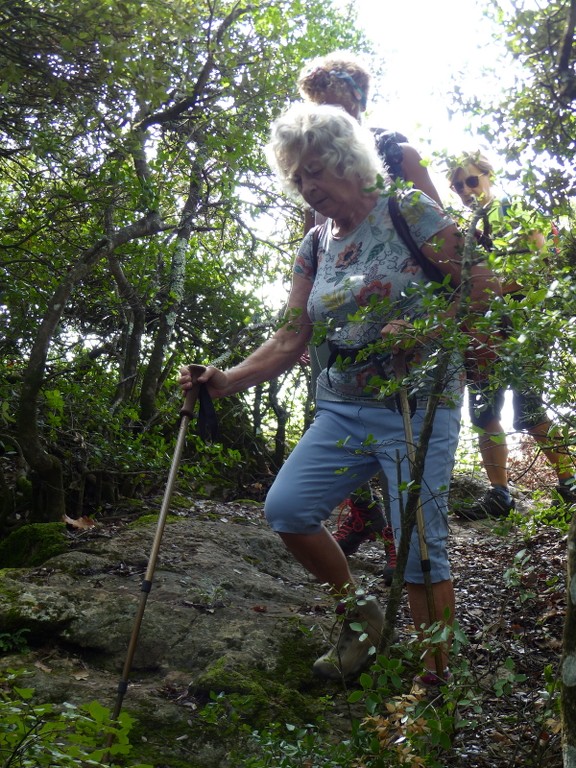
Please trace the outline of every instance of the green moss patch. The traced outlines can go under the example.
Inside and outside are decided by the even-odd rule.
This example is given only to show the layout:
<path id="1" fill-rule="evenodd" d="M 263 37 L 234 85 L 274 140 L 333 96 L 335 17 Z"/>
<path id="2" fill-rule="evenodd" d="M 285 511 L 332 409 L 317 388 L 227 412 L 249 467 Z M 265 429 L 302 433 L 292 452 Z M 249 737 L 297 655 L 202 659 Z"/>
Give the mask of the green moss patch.
<path id="1" fill-rule="evenodd" d="M 159 512 L 158 514 L 152 514 L 142 515 L 128 525 L 128 528 L 132 529 L 144 527 L 153 525 L 157 525 L 160 516 Z M 168 514 L 165 520 L 166 524 L 177 522 L 183 519 L 173 514 Z"/>
<path id="2" fill-rule="evenodd" d="M 297 629 L 282 642 L 277 666 L 272 670 L 260 670 L 227 663 L 227 658 L 222 658 L 213 664 L 192 685 L 194 695 L 201 701 L 214 700 L 215 694 L 224 699 L 227 707 L 238 708 L 242 721 L 256 728 L 263 728 L 274 722 L 306 723 L 316 721 L 326 711 L 326 701 L 322 699 L 326 688 L 312 676 L 311 667 L 317 655 L 317 646 Z"/>
<path id="3" fill-rule="evenodd" d="M 62 554 L 68 550 L 68 542 L 65 535 L 65 527 L 60 523 L 37 523 L 24 526 L 9 534 L 7 538 L 0 543 L 0 568 L 14 568 L 35 567 L 41 565 L 52 557 Z"/>

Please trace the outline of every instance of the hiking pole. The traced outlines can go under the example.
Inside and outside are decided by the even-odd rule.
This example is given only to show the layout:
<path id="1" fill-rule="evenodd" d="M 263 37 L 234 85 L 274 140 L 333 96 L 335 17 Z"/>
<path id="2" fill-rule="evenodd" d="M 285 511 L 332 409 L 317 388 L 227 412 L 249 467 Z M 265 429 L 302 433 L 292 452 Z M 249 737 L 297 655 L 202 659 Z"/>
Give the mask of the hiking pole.
<path id="1" fill-rule="evenodd" d="M 406 446 L 410 469 L 410 481 L 415 482 L 416 450 L 413 435 L 410 406 L 407 389 L 403 382 L 406 369 L 406 361 L 404 353 L 401 352 L 395 355 L 394 362 L 395 374 L 400 386 L 398 390 L 400 409 L 402 415 Z M 417 494 L 415 515 L 421 564 L 423 574 L 427 605 L 430 624 L 437 620 L 433 589 L 430 572 L 431 568 L 425 532 L 425 522 L 420 490 L 419 488 L 409 488 L 409 494 Z M 442 679 L 444 672 L 444 666 L 440 649 L 436 649 L 434 653 L 436 670 L 438 676 Z"/>
<path id="2" fill-rule="evenodd" d="M 186 393 L 184 403 L 180 411 L 180 426 L 172 463 L 169 474 L 146 572 L 141 585 L 141 593 L 139 606 L 135 619 L 121 678 L 118 687 L 116 702 L 112 716 L 113 721 L 118 720 L 124 696 L 128 687 L 128 680 L 138 640 L 139 633 L 148 596 L 151 590 L 153 577 L 157 559 L 178 469 L 184 445 L 187 428 L 194 412 L 194 408 L 199 395 L 200 385 L 196 383 Z M 206 369 L 201 365 L 189 365 L 190 371 L 199 374 Z M 109 747 L 114 737 L 111 737 Z"/>

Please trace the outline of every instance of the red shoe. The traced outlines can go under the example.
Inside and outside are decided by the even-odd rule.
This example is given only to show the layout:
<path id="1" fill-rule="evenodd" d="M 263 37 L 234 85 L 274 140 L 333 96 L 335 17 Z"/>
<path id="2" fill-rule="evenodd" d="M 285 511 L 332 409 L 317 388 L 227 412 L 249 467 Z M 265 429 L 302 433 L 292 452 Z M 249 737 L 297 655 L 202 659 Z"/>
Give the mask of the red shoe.
<path id="1" fill-rule="evenodd" d="M 339 515 L 338 528 L 334 535 L 334 537 L 347 557 L 356 552 L 360 545 L 366 541 L 375 540 L 377 535 L 382 535 L 386 523 L 382 507 L 378 502 L 372 500 L 364 506 L 353 502 L 349 499 L 341 505 L 341 514 L 345 509 L 349 512 L 341 524 Z"/>

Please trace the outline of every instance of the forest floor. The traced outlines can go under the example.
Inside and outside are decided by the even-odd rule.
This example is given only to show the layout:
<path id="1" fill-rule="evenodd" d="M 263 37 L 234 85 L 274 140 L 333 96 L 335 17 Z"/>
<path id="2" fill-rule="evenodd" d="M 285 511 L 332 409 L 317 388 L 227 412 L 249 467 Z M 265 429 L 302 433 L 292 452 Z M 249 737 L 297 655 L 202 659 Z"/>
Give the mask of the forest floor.
<path id="1" fill-rule="evenodd" d="M 452 748 L 439 759 L 452 768 L 508 768 L 512 766 L 561 768 L 562 760 L 557 678 L 561 653 L 566 600 L 566 535 L 553 526 L 540 525 L 527 533 L 526 527 L 512 522 L 479 521 L 469 522 L 450 515 L 450 552 L 457 603 L 457 621 L 464 637 L 458 659 L 453 657 L 454 687 L 446 695 L 458 700 L 457 719 L 461 719 L 452 741 Z M 351 561 L 354 574 L 374 573 L 382 562 L 382 544 L 363 544 Z M 405 599 L 397 622 L 401 639 L 414 634 Z M 410 702 L 410 694 L 400 692 L 392 701 L 400 713 Z M 384 606 L 389 589 L 376 580 L 371 586 Z M 417 759 L 406 763 L 412 767 L 421 765 Z M 395 738 L 402 739 L 402 725 Z"/>
<path id="2" fill-rule="evenodd" d="M 463 720 L 452 739 L 453 748 L 444 757 L 449 768 L 509 768 L 516 765 L 525 768 L 562 768 L 562 758 L 558 679 L 566 605 L 567 536 L 558 527 L 546 524 L 546 506 L 554 503 L 550 490 L 556 482 L 555 475 L 543 457 L 536 454 L 530 440 L 523 438 L 516 453 L 510 456 L 511 486 L 516 488 L 517 511 L 510 520 L 469 522 L 451 514 L 449 547 L 456 597 L 456 618 L 465 640 L 458 657 L 451 660 L 455 689 L 446 696 L 470 702 L 457 704 L 457 716 Z M 366 544 L 355 557 L 360 561 L 379 556 Z M 405 604 L 403 621 L 409 626 L 410 618 Z M 572 511 L 562 508 L 568 523 Z M 552 508 L 551 517 L 559 513 Z"/>
<path id="3" fill-rule="evenodd" d="M 458 704 L 458 716 L 468 723 L 457 729 L 447 765 L 464 768 L 503 768 L 509 766 L 560 768 L 562 764 L 556 678 L 560 662 L 566 596 L 566 537 L 553 528 L 542 527 L 527 541 L 515 527 L 494 529 L 494 523 L 480 522 L 471 523 L 452 519 L 450 549 L 457 603 L 457 621 L 466 639 L 458 658 L 452 660 L 455 691 L 446 695 L 468 699 L 470 704 Z"/>
<path id="4" fill-rule="evenodd" d="M 556 526 L 546 524 L 546 507 L 550 505 L 555 478 L 548 465 L 529 447 L 518 463 L 511 462 L 512 478 L 517 484 L 517 511 L 510 520 L 469 522 L 451 514 L 449 547 L 457 604 L 456 614 L 463 641 L 458 657 L 451 660 L 455 686 L 445 695 L 458 701 L 456 720 L 461 719 L 452 739 L 452 748 L 439 759 L 452 768 L 509 768 L 516 765 L 525 768 L 562 768 L 558 678 L 566 604 L 567 535 Z M 381 568 L 383 556 L 382 544 L 367 543 L 350 559 L 354 575 L 377 573 Z M 401 638 L 415 634 L 404 597 L 398 622 Z M 410 705 L 410 695 L 400 690 L 387 709 L 397 706 L 400 720 L 405 707 Z M 370 583 L 382 605 L 386 604 L 389 589 L 378 578 Z M 417 758 L 405 764 L 412 767 L 420 765 Z M 403 738 L 401 725 L 396 736 L 399 744 Z M 395 736 L 386 729 L 387 739 Z"/>
<path id="5" fill-rule="evenodd" d="M 433 765 L 454 768 L 544 768 L 562 768 L 558 680 L 566 602 L 566 555 L 567 535 L 552 525 L 530 522 L 532 513 L 547 508 L 544 499 L 535 508 L 533 500 L 542 492 L 542 474 L 538 488 L 529 489 L 525 483 L 517 498 L 517 515 L 510 520 L 469 522 L 451 514 L 449 547 L 457 604 L 457 621 L 461 631 L 462 647 L 451 662 L 454 679 L 446 694 L 446 701 L 458 702 L 451 748 L 447 751 L 440 750 Z M 379 542 L 364 544 L 349 561 L 355 577 L 366 576 L 381 605 L 386 605 L 389 589 L 378 576 L 384 563 L 383 545 Z M 402 721 L 402 715 L 412 702 L 404 681 L 388 702 L 383 698 L 378 708 L 385 720 L 398 722 L 398 730 L 383 729 L 389 742 L 395 739 L 401 744 L 409 714 Z M 404 596 L 397 625 L 400 635 L 399 650 L 415 633 Z M 343 693 L 337 683 L 327 685 L 342 719 L 348 717 L 346 697 L 355 687 Z M 234 514 L 262 519 L 252 506 L 238 505 Z M 406 746 L 407 766 L 415 768 L 421 765 L 416 751 L 412 759 Z M 448 724 L 451 719 L 438 707 L 438 723 Z M 329 525 L 334 529 L 337 523 L 334 516 Z M 354 707 L 354 717 L 361 710 Z M 402 657 L 402 650 L 393 651 Z"/>
<path id="6" fill-rule="evenodd" d="M 557 678 L 561 656 L 566 603 L 567 535 L 557 527 L 545 524 L 545 511 L 551 507 L 550 489 L 555 483 L 543 467 L 533 466 L 533 473 L 517 472 L 518 510 L 510 520 L 467 522 L 451 514 L 449 547 L 457 604 L 456 619 L 461 632 L 461 646 L 451 659 L 453 679 L 446 692 L 444 705 L 438 707 L 438 723 L 449 724 L 447 703 L 457 703 L 457 715 L 451 718 L 457 724 L 449 748 L 435 753 L 435 762 L 418 762 L 423 749 L 403 764 L 415 768 L 424 764 L 452 768 L 562 768 L 562 760 Z M 349 561 L 355 577 L 366 576 L 381 605 L 386 605 L 390 591 L 381 578 L 385 558 L 382 542 L 365 543 Z M 398 725 L 396 732 L 386 731 L 400 749 L 411 743 L 403 730 L 411 718 L 401 716 L 411 704 L 408 681 L 412 677 L 405 671 L 397 688 L 378 702 L 377 714 Z M 231 518 L 264 527 L 261 504 L 238 500 L 231 503 L 206 502 L 206 520 Z M 361 687 L 351 683 L 347 691 L 338 683 L 327 683 L 325 691 L 342 723 L 342 735 L 350 731 L 348 695 Z M 395 658 L 402 658 L 415 634 L 404 595 L 398 619 L 399 640 L 393 651 Z M 130 513 L 120 522 L 101 520 L 102 531 L 113 538 L 134 514 Z M 337 763 L 303 761 L 282 763 L 310 768 Z M 353 718 L 362 719 L 366 712 L 362 699 L 353 705 Z M 202 521 L 202 504 L 197 503 L 190 515 Z M 380 765 L 360 758 L 354 766 Z M 335 515 L 329 524 L 336 527 Z M 106 690 L 113 690 L 107 679 Z"/>

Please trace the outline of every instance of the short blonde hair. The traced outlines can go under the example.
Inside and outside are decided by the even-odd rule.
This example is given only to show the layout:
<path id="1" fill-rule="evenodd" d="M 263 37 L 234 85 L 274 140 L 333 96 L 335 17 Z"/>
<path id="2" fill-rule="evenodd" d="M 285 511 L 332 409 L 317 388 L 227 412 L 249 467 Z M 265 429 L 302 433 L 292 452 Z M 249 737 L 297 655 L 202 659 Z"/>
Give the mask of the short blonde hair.
<path id="1" fill-rule="evenodd" d="M 341 108 L 327 105 L 318 105 L 298 102 L 272 123 L 270 140 L 266 148 L 266 154 L 270 165 L 287 191 L 294 195 L 300 195 L 293 178 L 294 173 L 306 153 L 311 152 L 330 170 L 340 178 L 358 178 L 365 187 L 375 186 L 378 176 L 388 177 L 376 149 L 372 133 L 363 127 Z"/>
<path id="2" fill-rule="evenodd" d="M 357 57 L 348 51 L 335 51 L 327 55 L 316 58 L 307 63 L 301 71 L 298 80 L 299 92 L 303 98 L 317 104 L 324 104 L 341 105 L 352 117 L 357 117 L 366 109 L 370 79 L 369 73 Z"/>
<path id="3" fill-rule="evenodd" d="M 481 173 L 486 174 L 491 178 L 494 176 L 495 172 L 494 168 L 488 159 L 479 151 L 473 151 L 469 152 L 465 152 L 460 155 L 452 157 L 447 160 L 448 167 L 447 178 L 451 186 L 457 174 L 467 166 L 472 165 L 476 167 Z"/>

